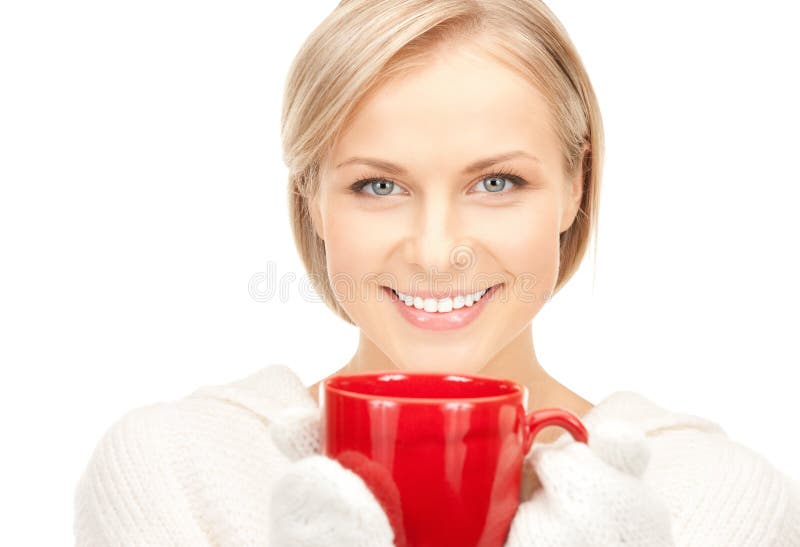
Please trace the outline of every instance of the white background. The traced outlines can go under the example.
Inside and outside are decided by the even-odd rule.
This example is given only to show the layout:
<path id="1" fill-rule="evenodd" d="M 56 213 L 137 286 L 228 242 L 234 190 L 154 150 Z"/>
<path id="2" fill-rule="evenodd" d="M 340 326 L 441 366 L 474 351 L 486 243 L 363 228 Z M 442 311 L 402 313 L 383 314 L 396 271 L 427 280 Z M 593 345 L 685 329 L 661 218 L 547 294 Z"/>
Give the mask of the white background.
<path id="1" fill-rule="evenodd" d="M 73 488 L 103 431 L 129 410 L 152 402 L 180 398 L 203 384 L 233 381 L 273 362 L 289 363 L 309 384 L 343 365 L 354 350 L 358 333 L 321 304 L 302 297 L 304 273 L 290 237 L 279 135 L 280 103 L 288 65 L 304 39 L 337 2 L 182 2 L 176 1 L 80 2 L 4 2 L 0 10 L 0 359 L 2 365 L 3 497 L 10 501 L 4 544 L 70 544 Z M 549 4 L 566 25 L 593 79 L 606 123 L 607 151 L 596 270 L 589 255 L 580 272 L 534 321 L 536 350 L 545 368 L 594 404 L 616 389 L 635 389 L 668 408 L 713 418 L 733 437 L 767 456 L 775 465 L 800 478 L 797 413 L 799 268 L 797 259 L 799 108 L 797 15 L 791 2 L 664 2 L 552 0 Z M 269 271 L 284 283 L 284 292 L 263 303 L 252 299 L 247 286 L 253 276 Z"/>

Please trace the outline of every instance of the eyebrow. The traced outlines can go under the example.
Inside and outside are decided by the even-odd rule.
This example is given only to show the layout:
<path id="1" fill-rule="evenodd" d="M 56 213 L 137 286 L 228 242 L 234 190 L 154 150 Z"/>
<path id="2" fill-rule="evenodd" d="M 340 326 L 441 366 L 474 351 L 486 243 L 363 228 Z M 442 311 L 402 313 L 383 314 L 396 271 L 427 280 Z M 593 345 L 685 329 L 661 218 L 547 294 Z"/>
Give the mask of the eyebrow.
<path id="1" fill-rule="evenodd" d="M 526 157 L 538 163 L 541 161 L 538 158 L 521 150 L 516 150 L 484 158 L 476 161 L 468 165 L 462 170 L 462 174 L 467 175 L 485 169 L 503 161 L 519 157 Z M 399 175 L 408 175 L 407 170 L 403 167 L 385 160 L 374 158 L 354 156 L 338 164 L 335 168 L 338 169 L 346 165 L 359 163 L 366 165 Z"/>

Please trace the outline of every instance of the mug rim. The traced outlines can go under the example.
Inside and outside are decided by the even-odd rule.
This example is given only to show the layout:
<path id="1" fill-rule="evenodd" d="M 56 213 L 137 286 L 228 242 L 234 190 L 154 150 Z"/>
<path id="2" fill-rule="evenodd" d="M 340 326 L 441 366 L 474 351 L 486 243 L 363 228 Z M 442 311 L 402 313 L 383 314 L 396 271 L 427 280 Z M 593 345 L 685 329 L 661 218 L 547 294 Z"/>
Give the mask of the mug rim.
<path id="1" fill-rule="evenodd" d="M 455 373 L 424 371 L 383 370 L 379 371 L 361 372 L 340 374 L 326 378 L 320 385 L 320 392 L 333 392 L 340 396 L 366 400 L 385 400 L 407 404 L 464 403 L 483 403 L 502 402 L 522 394 L 522 404 L 527 408 L 527 387 L 513 380 L 468 373 Z M 514 390 L 502 394 L 474 397 L 412 397 L 393 395 L 378 395 L 361 393 L 332 385 L 336 380 L 345 379 L 375 378 L 387 375 L 396 375 L 422 377 L 429 376 L 440 378 L 453 376 L 508 385 Z"/>

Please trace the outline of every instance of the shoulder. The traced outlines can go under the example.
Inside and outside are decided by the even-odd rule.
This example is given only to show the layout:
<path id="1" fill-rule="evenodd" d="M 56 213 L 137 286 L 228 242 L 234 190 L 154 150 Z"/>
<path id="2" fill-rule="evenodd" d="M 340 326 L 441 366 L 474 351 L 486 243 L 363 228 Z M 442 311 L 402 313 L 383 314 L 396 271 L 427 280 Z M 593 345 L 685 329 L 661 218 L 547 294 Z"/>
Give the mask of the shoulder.
<path id="1" fill-rule="evenodd" d="M 113 423 L 98 442 L 79 480 L 74 493 L 74 531 L 77 545 L 139 544 L 165 544 L 188 541 L 201 545 L 205 543 L 203 531 L 193 518 L 193 514 L 174 469 L 174 441 L 170 434 L 174 431 L 174 405 L 159 403 L 134 409 Z"/>
<path id="2" fill-rule="evenodd" d="M 216 541 L 243 545 L 256 544 L 266 535 L 264 513 L 268 507 L 269 487 L 289 462 L 273 443 L 268 431 L 271 413 L 287 405 L 299 404 L 302 383 L 287 367 L 273 365 L 231 383 L 203 386 L 179 400 L 155 403 L 131 410 L 113 423 L 98 442 L 75 490 L 75 533 L 79 545 L 106 544 L 205 544 Z"/>
<path id="3" fill-rule="evenodd" d="M 729 436 L 720 424 L 696 415 L 668 410 L 639 394 L 626 391 L 615 393 L 606 400 L 597 417 L 625 417 L 641 426 L 650 444 L 651 457 L 643 478 L 667 503 L 673 517 L 676 544 L 731 545 L 780 545 L 782 530 L 791 514 L 797 511 L 796 482 L 773 466 L 766 457 Z"/>
<path id="4" fill-rule="evenodd" d="M 195 399 L 222 401 L 239 407 L 264 420 L 271 421 L 279 411 L 285 408 L 295 406 L 317 406 L 310 394 L 309 389 L 292 369 L 285 365 L 279 364 L 272 364 L 249 375 L 226 384 L 202 386 L 190 394 L 188 398 Z"/>

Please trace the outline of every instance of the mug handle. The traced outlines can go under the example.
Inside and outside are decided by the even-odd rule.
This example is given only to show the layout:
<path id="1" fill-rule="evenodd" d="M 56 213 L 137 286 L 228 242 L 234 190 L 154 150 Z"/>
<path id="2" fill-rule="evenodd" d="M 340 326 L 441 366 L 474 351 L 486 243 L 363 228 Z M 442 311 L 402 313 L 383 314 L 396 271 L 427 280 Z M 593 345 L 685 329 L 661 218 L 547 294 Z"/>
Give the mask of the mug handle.
<path id="1" fill-rule="evenodd" d="M 535 437 L 542 428 L 555 425 L 565 428 L 577 442 L 588 443 L 588 432 L 586 428 L 580 420 L 577 415 L 565 409 L 557 408 L 547 408 L 530 412 L 526 416 L 526 425 L 523 446 L 523 454 L 527 455 L 533 443 Z"/>

